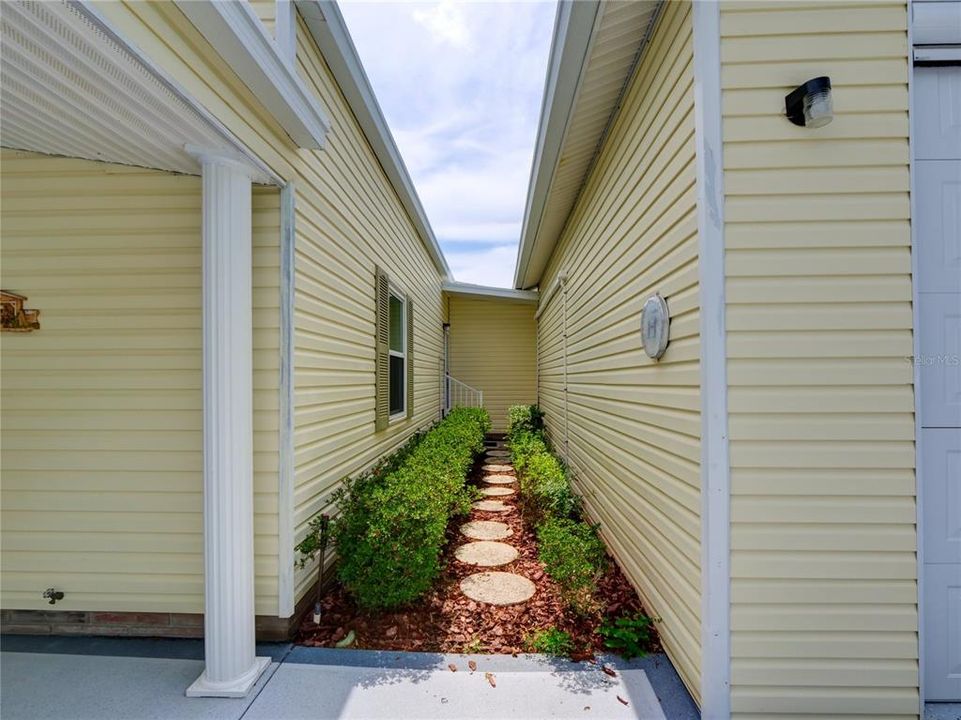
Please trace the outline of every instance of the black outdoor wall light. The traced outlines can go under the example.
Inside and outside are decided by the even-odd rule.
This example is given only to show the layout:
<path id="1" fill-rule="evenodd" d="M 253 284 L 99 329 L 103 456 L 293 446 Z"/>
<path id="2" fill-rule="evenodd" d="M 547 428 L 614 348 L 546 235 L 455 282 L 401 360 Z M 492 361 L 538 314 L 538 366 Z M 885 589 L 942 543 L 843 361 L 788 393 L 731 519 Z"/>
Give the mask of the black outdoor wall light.
<path id="1" fill-rule="evenodd" d="M 831 122 L 833 118 L 833 108 L 830 77 L 820 76 L 807 81 L 789 93 L 785 98 L 786 115 L 791 122 L 799 126 L 813 128 L 821 127 Z"/>

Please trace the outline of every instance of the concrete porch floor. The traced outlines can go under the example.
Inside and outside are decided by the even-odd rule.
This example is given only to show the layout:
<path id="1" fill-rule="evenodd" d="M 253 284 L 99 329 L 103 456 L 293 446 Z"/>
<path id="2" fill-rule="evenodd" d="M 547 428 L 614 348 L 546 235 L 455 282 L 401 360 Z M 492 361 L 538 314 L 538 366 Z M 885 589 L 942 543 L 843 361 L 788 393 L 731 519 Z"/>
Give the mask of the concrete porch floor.
<path id="1" fill-rule="evenodd" d="M 0 711 L 5 720 L 73 720 L 92 719 L 209 720 L 380 719 L 476 718 L 486 720 L 573 718 L 694 720 L 700 715 L 666 656 L 658 655 L 630 662 L 608 657 L 603 660 L 618 672 L 611 678 L 597 666 L 566 662 L 540 656 L 477 656 L 307 648 L 283 644 L 258 645 L 258 655 L 269 655 L 273 662 L 249 697 L 241 700 L 184 698 L 184 690 L 203 669 L 201 641 L 121 638 L 74 638 L 5 636 L 0 644 Z M 494 673 L 496 688 L 487 683 L 486 672 Z M 478 670 L 471 674 L 467 663 L 473 658 Z"/>

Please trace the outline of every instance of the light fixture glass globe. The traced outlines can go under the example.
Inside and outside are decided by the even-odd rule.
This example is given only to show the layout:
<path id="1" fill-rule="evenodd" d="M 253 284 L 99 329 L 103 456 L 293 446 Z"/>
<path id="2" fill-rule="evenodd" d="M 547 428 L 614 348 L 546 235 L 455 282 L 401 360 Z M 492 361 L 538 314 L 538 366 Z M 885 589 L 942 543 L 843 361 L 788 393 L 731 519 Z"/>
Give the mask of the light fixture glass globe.
<path id="1" fill-rule="evenodd" d="M 816 128 L 829 124 L 833 118 L 833 105 L 831 92 L 830 88 L 805 95 L 803 102 L 805 122 L 805 127 Z"/>

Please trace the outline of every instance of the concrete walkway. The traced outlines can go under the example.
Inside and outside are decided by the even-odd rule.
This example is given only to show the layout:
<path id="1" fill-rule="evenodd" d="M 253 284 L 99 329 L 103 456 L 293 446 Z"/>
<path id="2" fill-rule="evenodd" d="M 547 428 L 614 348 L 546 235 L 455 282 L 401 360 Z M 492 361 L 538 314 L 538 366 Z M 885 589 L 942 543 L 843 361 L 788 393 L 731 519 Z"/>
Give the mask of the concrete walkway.
<path id="1" fill-rule="evenodd" d="M 632 662 L 605 658 L 617 677 L 602 672 L 599 665 L 577 664 L 539 656 L 450 655 L 309 648 L 279 644 L 258 646 L 258 654 L 269 654 L 274 661 L 248 699 L 187 699 L 183 692 L 202 670 L 202 643 L 194 641 L 127 639 L 49 638 L 5 636 L 0 647 L 0 712 L 5 720 L 113 720 L 242 720 L 344 719 L 351 720 L 456 718 L 484 720 L 523 720 L 577 718 L 683 720 L 699 718 L 697 710 L 666 657 L 659 655 Z M 472 659 L 478 667 L 472 674 L 468 664 Z"/>

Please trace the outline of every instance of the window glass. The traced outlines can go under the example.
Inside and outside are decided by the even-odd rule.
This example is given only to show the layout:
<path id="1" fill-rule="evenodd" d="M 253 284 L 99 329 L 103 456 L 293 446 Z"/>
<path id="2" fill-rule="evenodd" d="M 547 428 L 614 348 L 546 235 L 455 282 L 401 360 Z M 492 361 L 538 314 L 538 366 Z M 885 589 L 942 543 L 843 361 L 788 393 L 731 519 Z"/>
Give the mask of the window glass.
<path id="1" fill-rule="evenodd" d="M 404 357 L 391 355 L 389 359 L 390 374 L 389 379 L 389 392 L 390 414 L 392 415 L 403 412 L 405 408 L 405 390 L 406 374 Z"/>
<path id="2" fill-rule="evenodd" d="M 389 350 L 396 352 L 404 352 L 404 339 L 405 335 L 404 320 L 403 301 L 391 293 L 390 298 L 390 316 L 389 325 L 390 341 Z"/>

